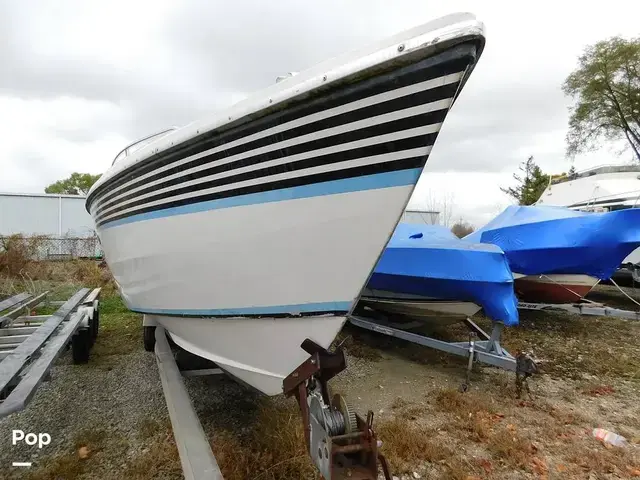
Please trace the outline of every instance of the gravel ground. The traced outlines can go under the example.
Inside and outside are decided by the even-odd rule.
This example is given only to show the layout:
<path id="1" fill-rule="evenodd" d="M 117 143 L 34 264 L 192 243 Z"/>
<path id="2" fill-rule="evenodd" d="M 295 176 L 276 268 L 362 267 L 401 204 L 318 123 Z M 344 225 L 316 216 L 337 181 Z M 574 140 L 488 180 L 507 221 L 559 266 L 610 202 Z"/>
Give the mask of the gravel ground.
<path id="1" fill-rule="evenodd" d="M 99 469 L 91 474 L 92 478 L 105 478 L 112 475 L 126 463 L 127 457 L 135 456 L 138 450 L 144 448 L 144 441 L 137 435 L 143 423 L 168 421 L 168 415 L 154 357 L 143 350 L 121 357 L 114 368 L 94 368 L 90 365 L 78 366 L 71 364 L 70 351 L 64 354 L 52 371 L 52 379 L 42 384 L 32 401 L 24 411 L 12 415 L 0 421 L 0 461 L 2 478 L 22 478 L 24 471 L 10 468 L 12 461 L 32 461 L 35 467 L 47 462 L 47 457 L 62 455 L 76 449 L 78 445 L 89 444 L 100 435 L 101 450 L 96 453 L 107 471 Z M 11 440 L 14 428 L 28 432 L 51 434 L 51 443 L 40 450 L 35 446 L 28 446 L 23 443 L 13 446 Z M 128 440 L 123 457 L 122 439 Z"/>
<path id="2" fill-rule="evenodd" d="M 616 320 L 542 315 L 535 313 L 523 315 L 523 327 L 506 331 L 505 345 L 513 351 L 523 345 L 548 357 L 554 366 L 531 381 L 536 401 L 516 401 L 512 373 L 476 366 L 469 392 L 463 396 L 457 393 L 465 372 L 465 360 L 347 326 L 344 334 L 354 337 L 346 343 L 348 368 L 331 382 L 334 392 L 343 392 L 361 414 L 373 409 L 378 426 L 389 434 L 394 418 L 401 417 L 411 442 L 427 438 L 436 448 L 407 467 L 401 448 L 387 435 L 388 454 L 403 468 L 394 468 L 397 478 L 514 479 L 551 478 L 633 478 L 635 456 L 628 454 L 615 456 L 590 438 L 590 429 L 598 425 L 619 432 L 637 444 L 640 437 L 637 343 L 630 338 L 638 336 L 640 325 Z M 26 410 L 0 421 L 0 479 L 182 479 L 154 355 L 142 350 L 138 317 L 113 306 L 113 314 L 103 316 L 103 327 L 90 364 L 75 367 L 67 351 L 52 370 L 52 379 L 42 385 Z M 206 433 L 215 440 L 220 432 L 241 442 L 243 437 L 250 438 L 263 400 L 256 393 L 223 376 L 186 378 L 186 386 Z M 50 434 L 53 442 L 39 451 L 36 447 L 11 445 L 11 430 Z M 34 461 L 34 467 L 28 471 L 8 467 L 12 461 Z M 268 401 L 276 409 L 287 410 L 292 402 L 276 397 Z M 105 360 L 103 351 L 126 344 L 127 348 Z M 512 445 L 499 444 L 505 432 L 520 440 Z M 244 474 L 224 474 L 227 480 L 252 478 Z M 596 347 L 600 355 L 592 361 L 586 360 Z M 244 451 L 244 462 L 251 462 L 252 451 Z M 110 331 L 107 325 L 119 315 L 119 320 Z M 298 475 L 260 478 L 302 478 Z M 602 362 L 610 363 L 610 368 L 602 368 Z M 612 293 L 607 286 L 600 293 Z M 88 460 L 77 460 L 83 454 Z"/>

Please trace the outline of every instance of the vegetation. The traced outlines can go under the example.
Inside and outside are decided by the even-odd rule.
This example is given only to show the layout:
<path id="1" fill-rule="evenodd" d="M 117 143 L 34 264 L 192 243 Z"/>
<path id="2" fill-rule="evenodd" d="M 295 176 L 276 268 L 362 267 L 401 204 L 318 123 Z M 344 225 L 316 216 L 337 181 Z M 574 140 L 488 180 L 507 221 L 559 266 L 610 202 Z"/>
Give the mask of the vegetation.
<path id="1" fill-rule="evenodd" d="M 541 169 L 535 162 L 533 156 L 529 156 L 527 160 L 523 162 L 519 168 L 523 175 L 514 174 L 513 176 L 517 183 L 515 187 L 500 188 L 502 191 L 515 199 L 519 205 L 533 205 L 539 198 L 548 185 L 550 179 L 549 175 L 543 173 Z"/>
<path id="2" fill-rule="evenodd" d="M 572 156 L 587 151 L 595 150 L 600 146 L 598 140 L 616 141 L 625 139 L 633 151 L 636 159 L 640 162 L 640 38 L 626 39 L 616 36 L 589 46 L 580 57 L 577 69 L 568 76 L 563 85 L 563 92 L 575 99 L 571 112 L 567 137 L 567 155 Z"/>
<path id="3" fill-rule="evenodd" d="M 38 236 L 24 237 L 16 234 L 0 238 L 0 274 L 11 276 L 16 276 L 25 272 L 28 267 L 32 264 L 32 260 L 36 255 L 45 238 L 44 236 Z"/>
<path id="4" fill-rule="evenodd" d="M 459 219 L 451 228 L 451 232 L 457 236 L 458 238 L 462 238 L 468 235 L 474 231 L 474 227 L 466 221 Z"/>
<path id="5" fill-rule="evenodd" d="M 99 179 L 101 175 L 94 175 L 87 173 L 80 173 L 74 172 L 68 178 L 60 180 L 50 185 L 45 188 L 45 193 L 54 194 L 82 195 L 86 195 L 95 182 Z"/>

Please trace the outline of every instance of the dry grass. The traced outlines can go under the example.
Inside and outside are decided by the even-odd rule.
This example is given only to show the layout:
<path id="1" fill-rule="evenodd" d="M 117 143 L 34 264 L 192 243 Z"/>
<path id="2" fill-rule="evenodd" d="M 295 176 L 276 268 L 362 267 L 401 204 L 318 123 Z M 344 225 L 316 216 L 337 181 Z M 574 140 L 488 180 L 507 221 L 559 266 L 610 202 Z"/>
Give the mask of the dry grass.
<path id="1" fill-rule="evenodd" d="M 147 442 L 147 446 L 140 455 L 135 456 L 115 478 L 123 478 L 135 480 L 143 480 L 160 478 L 165 479 L 179 479 L 183 478 L 178 452 L 175 442 L 171 433 L 165 433 L 156 436 L 151 440 Z"/>
<path id="2" fill-rule="evenodd" d="M 342 345 L 342 346 L 348 354 L 354 357 L 360 358 L 372 361 L 377 361 L 383 358 L 379 350 L 364 342 L 358 341 L 350 334 L 344 330 L 340 332 L 334 342 L 333 346 L 338 345 Z"/>
<path id="3" fill-rule="evenodd" d="M 17 234 L 6 237 L 0 237 L 0 273 L 12 277 L 18 276 L 26 271 L 33 263 L 31 259 L 35 257 L 39 249 L 46 237 L 37 236 L 27 237 Z"/>
<path id="4" fill-rule="evenodd" d="M 565 377 L 578 380 L 585 374 L 640 380 L 640 352 L 636 340 L 640 334 L 640 323 L 605 317 L 593 317 L 543 312 L 520 311 L 520 326 L 507 329 L 503 343 L 510 352 L 530 350 L 546 361 L 541 366 L 541 371 L 559 377 Z"/>
<path id="5" fill-rule="evenodd" d="M 53 291 L 61 296 L 65 294 L 73 294 L 71 290 L 83 287 L 95 288 L 100 287 L 105 295 L 110 295 L 116 292 L 116 287 L 110 272 L 105 264 L 92 260 L 70 260 L 66 261 L 29 261 L 17 271 L 12 270 L 12 274 L 5 270 L 0 269 L 0 294 L 8 295 L 26 291 L 34 295 L 41 293 L 47 290 Z"/>
<path id="6" fill-rule="evenodd" d="M 66 454 L 51 459 L 45 464 L 37 469 L 26 474 L 26 480 L 74 480 L 80 477 L 86 471 L 86 463 L 79 460 L 76 454 Z"/>
<path id="7" fill-rule="evenodd" d="M 212 448 L 223 474 L 225 480 L 244 480 L 248 478 L 255 480 L 312 479 L 319 477 L 306 452 L 303 429 L 297 404 L 292 401 L 278 404 L 269 399 L 261 399 L 255 420 L 244 435 L 225 430 L 217 431 L 211 440 Z"/>
<path id="8" fill-rule="evenodd" d="M 438 462 L 452 458 L 454 454 L 452 450 L 444 446 L 437 430 L 428 426 L 397 416 L 391 419 L 379 421 L 376 427 L 377 437 L 383 440 L 382 452 L 390 463 L 392 470 L 395 474 L 410 472 L 419 462 Z"/>
<path id="9" fill-rule="evenodd" d="M 58 480 L 60 479 L 71 480 L 78 478 L 86 472 L 92 457 L 104 447 L 107 440 L 108 433 L 105 429 L 98 427 L 78 432 L 74 437 L 73 446 L 61 455 L 48 459 L 40 464 L 37 469 L 29 472 L 26 478 L 30 480 Z"/>

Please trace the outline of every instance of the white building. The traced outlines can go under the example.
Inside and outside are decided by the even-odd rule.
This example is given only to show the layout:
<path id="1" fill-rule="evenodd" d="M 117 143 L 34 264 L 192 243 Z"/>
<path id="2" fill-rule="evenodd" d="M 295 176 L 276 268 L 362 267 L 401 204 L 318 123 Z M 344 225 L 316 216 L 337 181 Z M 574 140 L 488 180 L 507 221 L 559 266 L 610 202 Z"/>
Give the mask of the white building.
<path id="1" fill-rule="evenodd" d="M 15 234 L 30 235 L 44 235 L 58 237 L 88 237 L 94 235 L 94 224 L 92 219 L 85 209 L 86 196 L 28 193 L 0 193 L 0 235 L 5 236 Z"/>
<path id="2" fill-rule="evenodd" d="M 40 250 L 39 256 L 50 258 L 57 256 L 96 256 L 101 252 L 94 230 L 94 222 L 85 209 L 85 196 L 29 193 L 0 193 L 0 238 L 7 237 L 11 235 L 21 235 L 26 237 L 43 236 L 49 237 Z"/>
<path id="3" fill-rule="evenodd" d="M 403 214 L 400 221 L 402 222 L 414 224 L 420 224 L 437 225 L 439 222 L 439 212 L 435 211 L 421 210 L 411 209 L 407 209 Z"/>

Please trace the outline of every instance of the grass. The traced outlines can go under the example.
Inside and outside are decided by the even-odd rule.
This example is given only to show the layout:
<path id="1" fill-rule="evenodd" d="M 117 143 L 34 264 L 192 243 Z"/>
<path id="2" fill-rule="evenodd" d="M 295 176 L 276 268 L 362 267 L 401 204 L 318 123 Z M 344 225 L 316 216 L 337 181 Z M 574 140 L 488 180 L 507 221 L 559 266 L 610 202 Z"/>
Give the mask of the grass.
<path id="1" fill-rule="evenodd" d="M 128 310 L 119 296 L 115 294 L 101 295 L 100 312 L 101 320 L 99 338 L 91 352 L 90 361 L 87 368 L 96 365 L 102 368 L 111 369 L 118 361 L 120 357 L 140 349 L 143 328 L 141 315 Z"/>
<path id="2" fill-rule="evenodd" d="M 235 432 L 222 430 L 214 434 L 211 444 L 225 480 L 243 480 L 249 478 L 256 480 L 310 479 L 318 478 L 316 471 L 307 455 L 302 424 L 297 404 L 292 401 L 277 403 L 270 399 L 265 398 L 260 400 L 255 420 L 244 435 L 239 435 Z"/>
<path id="3" fill-rule="evenodd" d="M 640 334 L 640 323 L 607 317 L 595 317 L 523 311 L 520 314 L 520 325 L 509 329 L 505 333 L 503 342 L 508 351 L 512 352 L 532 350 L 538 357 L 542 357 L 545 362 L 541 364 L 542 371 L 558 377 L 567 377 L 578 380 L 585 374 L 623 378 L 636 381 L 640 380 L 640 349 L 636 340 Z"/>
<path id="4" fill-rule="evenodd" d="M 545 360 L 543 371 L 562 381 L 556 392 L 538 396 L 532 400 L 515 400 L 512 376 L 483 374 L 473 381 L 480 387 L 463 394 L 454 388 L 432 387 L 426 382 L 424 396 L 412 400 L 392 395 L 384 406 L 385 416 L 376 416 L 376 432 L 395 475 L 420 472 L 423 478 L 462 480 L 517 478 L 594 478 L 639 476 L 640 460 L 637 449 L 608 448 L 591 438 L 590 429 L 599 425 L 592 411 L 583 410 L 585 402 L 608 402 L 627 394 L 619 381 L 640 379 L 639 324 L 617 320 L 522 312 L 521 326 L 506 330 L 504 344 L 509 351 L 530 350 Z M 227 415 L 232 421 L 220 419 L 209 439 L 225 480 L 318 479 L 318 475 L 307 455 L 298 405 L 290 399 L 237 399 L 248 404 Z M 182 479 L 179 457 L 168 421 L 142 420 L 130 439 L 104 426 L 79 432 L 68 449 L 31 472 L 27 478 L 35 480 L 91 478 Z M 129 311 L 108 281 L 101 297 L 101 329 L 89 363 L 75 368 L 113 369 L 132 352 L 141 350 L 142 321 L 139 315 Z M 377 368 L 390 352 L 425 366 L 425 373 L 443 365 L 456 367 L 454 383 L 458 384 L 464 360 L 347 326 L 337 342 L 343 341 L 348 353 Z M 103 272 L 91 266 L 68 265 L 62 268 L 59 263 L 48 268 L 42 278 L 16 278 L 0 280 L 0 293 L 20 289 L 51 289 L 53 299 L 66 299 L 80 286 L 103 281 Z M 640 428 L 640 422 L 633 418 L 633 405 L 617 431 L 633 438 Z M 122 461 L 120 471 L 106 474 L 102 471 L 105 456 L 115 454 Z M 433 335 L 443 339 L 461 338 L 455 329 Z M 67 268 L 70 280 L 58 282 L 53 278 Z M 44 308 L 38 313 L 52 313 Z"/>

